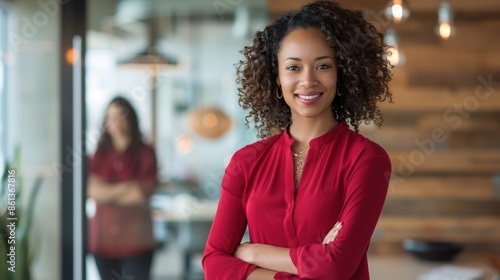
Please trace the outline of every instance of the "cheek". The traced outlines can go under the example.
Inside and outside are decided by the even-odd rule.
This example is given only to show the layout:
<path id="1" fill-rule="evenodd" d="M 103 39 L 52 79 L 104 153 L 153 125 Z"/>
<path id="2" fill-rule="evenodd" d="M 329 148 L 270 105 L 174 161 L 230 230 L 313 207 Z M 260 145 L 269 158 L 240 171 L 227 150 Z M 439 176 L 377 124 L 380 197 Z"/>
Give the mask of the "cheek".
<path id="1" fill-rule="evenodd" d="M 336 91 L 337 83 L 337 79 L 336 77 L 332 78 L 331 76 L 326 76 L 321 78 L 320 83 L 326 87 L 333 90 L 334 91 Z"/>
<path id="2" fill-rule="evenodd" d="M 295 79 L 292 77 L 283 75 L 283 76 L 280 77 L 281 86 L 284 91 L 287 91 L 292 89 L 296 83 Z"/>
<path id="3" fill-rule="evenodd" d="M 105 125 L 107 128 L 113 127 L 115 126 L 114 122 L 110 120 L 106 120 Z"/>

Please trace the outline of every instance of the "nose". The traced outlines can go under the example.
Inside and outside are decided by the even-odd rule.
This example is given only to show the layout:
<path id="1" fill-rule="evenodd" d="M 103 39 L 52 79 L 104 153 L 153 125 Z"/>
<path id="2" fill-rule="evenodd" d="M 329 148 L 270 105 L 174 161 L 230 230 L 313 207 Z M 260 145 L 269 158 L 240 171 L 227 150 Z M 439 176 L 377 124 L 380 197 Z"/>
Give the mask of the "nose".
<path id="1" fill-rule="evenodd" d="M 301 82 L 300 84 L 304 87 L 308 88 L 314 86 L 316 86 L 318 83 L 317 77 L 312 69 L 304 69 L 304 70 L 301 77 Z"/>

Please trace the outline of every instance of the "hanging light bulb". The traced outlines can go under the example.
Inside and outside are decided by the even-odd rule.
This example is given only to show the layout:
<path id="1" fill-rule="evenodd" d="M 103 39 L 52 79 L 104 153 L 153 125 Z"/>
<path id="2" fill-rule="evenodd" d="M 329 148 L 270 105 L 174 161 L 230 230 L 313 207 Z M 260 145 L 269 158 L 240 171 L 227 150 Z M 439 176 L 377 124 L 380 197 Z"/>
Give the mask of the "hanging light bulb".
<path id="1" fill-rule="evenodd" d="M 386 58 L 387 60 L 392 66 L 397 67 L 401 67 L 405 62 L 405 57 L 404 53 L 400 50 L 398 43 L 398 37 L 394 28 L 388 28 L 384 37 L 384 39 L 385 43 L 389 46 L 387 52 Z"/>
<path id="2" fill-rule="evenodd" d="M 455 34 L 455 28 L 453 24 L 453 13 L 452 9 L 450 5 L 447 1 L 442 1 L 438 11 L 438 25 L 436 29 L 436 33 L 443 39 L 446 40 L 448 39 Z"/>
<path id="3" fill-rule="evenodd" d="M 402 0 L 390 0 L 385 10 L 385 14 L 387 18 L 395 23 L 399 23 L 404 21 L 409 17 L 410 13 L 406 1 Z"/>

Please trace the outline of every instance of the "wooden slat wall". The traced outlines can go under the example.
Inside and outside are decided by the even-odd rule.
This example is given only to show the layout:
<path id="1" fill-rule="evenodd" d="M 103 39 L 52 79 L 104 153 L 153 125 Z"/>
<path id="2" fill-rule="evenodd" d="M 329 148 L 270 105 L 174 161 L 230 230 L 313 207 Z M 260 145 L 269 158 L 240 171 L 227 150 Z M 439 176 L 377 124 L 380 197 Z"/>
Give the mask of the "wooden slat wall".
<path id="1" fill-rule="evenodd" d="M 394 172 L 385 208 L 373 238 L 372 252 L 401 251 L 401 242 L 408 238 L 457 241 L 465 243 L 469 250 L 500 252 L 500 57 L 498 53 L 500 46 L 500 15 L 494 19 L 490 16 L 482 20 L 478 14 L 456 21 L 457 35 L 447 42 L 440 42 L 431 29 L 436 23 L 428 21 L 429 15 L 416 12 L 410 21 L 397 27 L 401 39 L 400 44 L 407 57 L 405 66 L 396 70 L 391 86 L 394 93 L 394 104 L 383 104 L 385 124 L 381 130 L 368 126 L 363 129 L 362 133 L 385 147 L 391 158 Z M 488 12 L 500 14 L 500 7 Z M 487 6 L 494 2 L 484 1 Z"/>
<path id="2" fill-rule="evenodd" d="M 381 130 L 371 125 L 362 127 L 361 133 L 384 147 L 390 155 L 394 172 L 387 199 L 381 218 L 373 237 L 372 252 L 400 251 L 402 241 L 407 238 L 416 238 L 436 240 L 451 240 L 463 242 L 470 249 L 500 253 L 500 21 L 500 0 L 449 0 L 450 4 L 455 8 L 457 35 L 446 42 L 440 41 L 434 32 L 437 20 L 438 0 L 411 1 L 412 15 L 408 21 L 396 26 L 402 51 L 406 54 L 407 61 L 403 67 L 396 70 L 391 86 L 394 96 L 394 104 L 385 103 L 381 106 L 384 113 L 384 125 Z M 370 0 L 352 0 L 339 2 L 356 9 L 370 10 L 371 20 L 377 27 L 386 28 L 387 24 L 380 20 L 380 12 L 388 1 Z M 269 0 L 270 15 L 275 17 L 287 11 L 296 9 L 308 1 Z"/>

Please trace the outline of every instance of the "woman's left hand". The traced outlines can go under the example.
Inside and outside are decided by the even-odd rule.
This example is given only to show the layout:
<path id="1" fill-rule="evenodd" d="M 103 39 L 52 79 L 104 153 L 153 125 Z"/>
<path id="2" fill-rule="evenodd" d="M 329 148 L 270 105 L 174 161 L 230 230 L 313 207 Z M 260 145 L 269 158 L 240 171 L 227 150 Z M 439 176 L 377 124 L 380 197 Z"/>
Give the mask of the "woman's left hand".
<path id="1" fill-rule="evenodd" d="M 233 255 L 237 258 L 242 260 L 248 263 L 252 263 L 252 262 L 254 258 L 254 252 L 253 250 L 255 246 L 256 245 L 249 242 L 244 242 L 238 246 L 234 254 Z"/>

